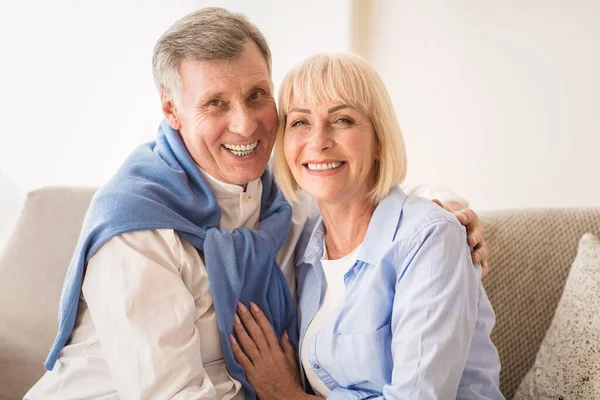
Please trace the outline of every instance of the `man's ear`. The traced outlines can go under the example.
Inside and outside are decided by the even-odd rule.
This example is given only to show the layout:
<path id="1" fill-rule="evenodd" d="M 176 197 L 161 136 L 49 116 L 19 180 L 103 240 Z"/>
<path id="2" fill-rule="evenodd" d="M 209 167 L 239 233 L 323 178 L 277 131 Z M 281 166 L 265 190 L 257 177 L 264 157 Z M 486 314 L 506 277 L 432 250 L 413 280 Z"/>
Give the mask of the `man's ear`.
<path id="1" fill-rule="evenodd" d="M 176 114 L 177 108 L 174 102 L 169 95 L 166 90 L 167 89 L 161 88 L 161 102 L 162 112 L 172 128 L 175 130 L 181 130 L 181 123 L 178 118 Z"/>

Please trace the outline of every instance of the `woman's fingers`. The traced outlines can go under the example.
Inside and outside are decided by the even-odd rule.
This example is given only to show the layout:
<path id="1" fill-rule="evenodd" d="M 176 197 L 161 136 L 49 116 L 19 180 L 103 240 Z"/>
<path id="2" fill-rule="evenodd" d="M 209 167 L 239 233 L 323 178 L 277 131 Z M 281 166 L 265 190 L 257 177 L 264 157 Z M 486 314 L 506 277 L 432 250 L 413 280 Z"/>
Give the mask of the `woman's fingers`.
<path id="1" fill-rule="evenodd" d="M 238 310 L 237 314 L 242 322 L 243 326 L 249 335 L 251 339 L 260 352 L 263 353 L 269 350 L 269 345 L 265 336 L 261 328 L 255 320 L 252 313 L 240 302 L 238 302 Z M 243 344 L 245 350 L 244 342 Z"/>
<path id="2" fill-rule="evenodd" d="M 246 331 L 242 322 L 238 315 L 234 313 L 234 324 L 233 328 L 235 333 L 237 337 L 238 344 L 248 357 L 252 361 L 256 360 L 260 358 L 260 351 L 256 344 Z"/>
<path id="3" fill-rule="evenodd" d="M 297 398 L 297 395 L 303 394 L 295 358 L 294 350 L 286 334 L 282 334 L 282 341 L 280 346 L 273 329 L 266 316 L 255 303 L 250 302 L 250 311 L 242 304 L 238 302 L 238 312 L 234 316 L 234 330 L 238 338 L 237 342 L 232 337 L 230 341 L 232 350 L 236 359 L 246 372 L 249 381 L 262 399 Z M 281 397 L 281 393 L 286 393 L 291 396 Z"/>
<path id="4" fill-rule="evenodd" d="M 291 365 L 296 366 L 296 355 L 293 347 L 289 339 L 289 337 L 286 331 L 285 330 L 281 336 L 280 344 L 287 361 L 291 364 Z"/>
<path id="5" fill-rule="evenodd" d="M 255 321 L 260 328 L 268 344 L 271 349 L 279 348 L 278 340 L 274 330 L 270 322 L 266 316 L 258 306 L 254 302 L 250 302 L 250 309 Z"/>
<path id="6" fill-rule="evenodd" d="M 230 343 L 233 354 L 235 359 L 241 365 L 243 369 L 247 372 L 252 371 L 253 365 L 251 361 L 246 355 L 236 340 L 233 335 L 230 335 Z"/>
<path id="7" fill-rule="evenodd" d="M 289 336 L 285 330 L 281 336 L 280 344 L 284 354 L 287 362 L 291 370 L 297 378 L 298 383 L 302 383 L 301 382 L 296 361 L 296 355 L 293 347 L 289 339 Z"/>

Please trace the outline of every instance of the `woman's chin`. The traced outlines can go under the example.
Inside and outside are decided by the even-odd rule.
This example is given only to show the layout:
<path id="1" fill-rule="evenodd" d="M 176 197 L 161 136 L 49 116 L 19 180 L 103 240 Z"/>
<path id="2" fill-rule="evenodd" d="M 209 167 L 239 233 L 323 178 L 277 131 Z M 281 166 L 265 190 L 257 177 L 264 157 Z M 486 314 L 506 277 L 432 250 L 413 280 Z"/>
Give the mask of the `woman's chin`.
<path id="1" fill-rule="evenodd" d="M 341 193 L 335 191 L 327 190 L 317 190 L 307 191 L 305 190 L 308 194 L 312 196 L 319 204 L 324 203 L 334 203 L 340 199 Z"/>

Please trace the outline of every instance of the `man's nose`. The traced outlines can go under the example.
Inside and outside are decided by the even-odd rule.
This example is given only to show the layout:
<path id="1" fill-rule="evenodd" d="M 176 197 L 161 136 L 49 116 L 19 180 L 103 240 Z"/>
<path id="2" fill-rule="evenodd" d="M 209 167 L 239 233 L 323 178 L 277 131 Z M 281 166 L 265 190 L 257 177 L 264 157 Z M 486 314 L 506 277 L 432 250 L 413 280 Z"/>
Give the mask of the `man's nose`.
<path id="1" fill-rule="evenodd" d="M 257 118 L 252 111 L 245 107 L 240 107 L 232 112 L 230 121 L 229 126 L 229 130 L 233 133 L 238 134 L 245 137 L 251 137 L 255 132 L 257 130 L 258 124 Z"/>

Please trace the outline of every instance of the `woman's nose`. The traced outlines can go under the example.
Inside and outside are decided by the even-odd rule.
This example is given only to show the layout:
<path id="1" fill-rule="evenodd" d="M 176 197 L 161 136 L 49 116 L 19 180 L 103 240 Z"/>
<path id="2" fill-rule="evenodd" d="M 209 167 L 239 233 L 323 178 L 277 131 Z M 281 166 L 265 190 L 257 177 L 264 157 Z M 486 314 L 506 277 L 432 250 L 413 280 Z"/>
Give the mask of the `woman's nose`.
<path id="1" fill-rule="evenodd" d="M 309 141 L 309 145 L 312 150 L 317 151 L 322 151 L 332 148 L 333 142 L 331 134 L 327 128 L 323 126 L 315 126 L 311 133 Z"/>

